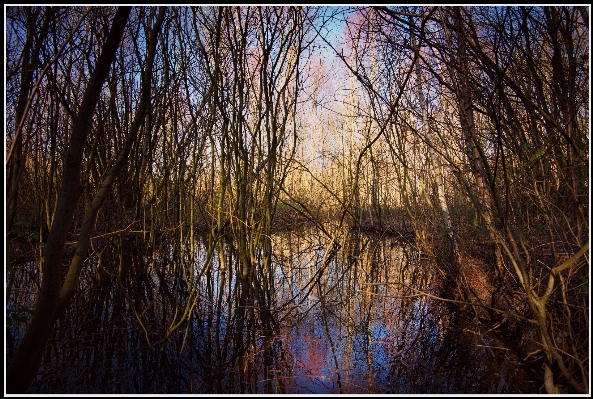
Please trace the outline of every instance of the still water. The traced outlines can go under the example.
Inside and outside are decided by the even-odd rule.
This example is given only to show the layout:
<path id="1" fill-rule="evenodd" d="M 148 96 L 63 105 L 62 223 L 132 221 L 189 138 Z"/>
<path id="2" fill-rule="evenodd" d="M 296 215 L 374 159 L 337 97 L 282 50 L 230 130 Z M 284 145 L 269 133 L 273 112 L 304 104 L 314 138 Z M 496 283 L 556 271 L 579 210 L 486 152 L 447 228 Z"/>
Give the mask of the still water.
<path id="1" fill-rule="evenodd" d="M 74 302 L 52 336 L 43 363 L 28 393 L 47 394 L 147 394 L 252 393 L 289 394 L 490 393 L 536 393 L 540 390 L 511 349 L 490 328 L 459 312 L 451 305 L 419 294 L 417 290 L 437 294 L 442 284 L 437 265 L 405 240 L 356 233 L 344 238 L 336 252 L 327 240 L 310 230 L 277 233 L 272 238 L 272 269 L 255 277 L 257 290 L 248 297 L 243 295 L 233 266 L 238 260 L 233 242 L 222 242 L 212 254 L 210 267 L 203 269 L 208 260 L 208 240 L 200 236 L 191 249 L 193 256 L 186 256 L 190 247 L 178 248 L 162 243 L 159 250 L 146 251 L 131 243 L 122 244 L 125 262 L 119 263 L 117 245 L 103 244 L 101 256 L 91 257 Z M 25 325 L 11 327 L 12 336 L 19 337 Z"/>

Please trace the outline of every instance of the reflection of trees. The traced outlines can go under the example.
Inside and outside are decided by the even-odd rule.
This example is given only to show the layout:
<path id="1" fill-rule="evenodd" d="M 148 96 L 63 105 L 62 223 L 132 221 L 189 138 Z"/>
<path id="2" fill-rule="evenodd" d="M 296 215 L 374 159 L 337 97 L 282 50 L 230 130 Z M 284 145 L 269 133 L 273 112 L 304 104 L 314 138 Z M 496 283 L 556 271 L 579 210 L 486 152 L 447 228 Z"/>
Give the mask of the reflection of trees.
<path id="1" fill-rule="evenodd" d="M 173 267 L 163 255 L 155 255 L 158 267 L 146 268 L 146 274 L 121 274 L 122 284 L 110 289 L 104 288 L 105 278 L 116 280 L 120 257 L 118 240 L 105 245 L 99 257 L 92 261 L 104 268 L 105 276 L 90 272 L 82 278 L 84 295 L 75 297 L 77 306 L 69 310 L 67 317 L 81 326 L 74 341 L 59 330 L 52 338 L 41 370 L 63 368 L 65 373 L 44 373 L 44 380 L 34 382 L 33 391 L 56 392 L 68 385 L 74 394 L 92 390 L 99 393 L 122 392 L 153 393 L 178 392 L 199 393 L 410 393 L 506 391 L 507 385 L 498 386 L 492 368 L 506 378 L 506 384 L 512 384 L 509 361 L 491 357 L 486 349 L 476 350 L 476 344 L 482 344 L 477 335 L 453 328 L 458 323 L 451 310 L 396 282 L 430 291 L 436 280 L 431 263 L 424 259 L 410 259 L 405 256 L 404 244 L 361 233 L 348 236 L 342 243 L 342 250 L 326 264 L 324 253 L 328 248 L 324 238 L 307 231 L 282 233 L 272 236 L 274 283 L 264 303 L 246 293 L 230 266 L 237 262 L 237 250 L 231 241 L 224 239 L 208 270 L 198 284 L 199 298 L 186 323 L 167 338 L 167 326 L 178 311 L 177 303 L 186 303 L 190 295 L 184 273 L 163 272 Z M 194 258 L 201 262 L 208 254 L 208 239 L 201 236 L 195 244 Z M 129 257 L 129 270 L 134 270 L 152 254 L 146 247 L 143 252 Z M 126 301 L 132 294 L 143 300 Z M 468 379 L 482 382 L 471 386 Z"/>

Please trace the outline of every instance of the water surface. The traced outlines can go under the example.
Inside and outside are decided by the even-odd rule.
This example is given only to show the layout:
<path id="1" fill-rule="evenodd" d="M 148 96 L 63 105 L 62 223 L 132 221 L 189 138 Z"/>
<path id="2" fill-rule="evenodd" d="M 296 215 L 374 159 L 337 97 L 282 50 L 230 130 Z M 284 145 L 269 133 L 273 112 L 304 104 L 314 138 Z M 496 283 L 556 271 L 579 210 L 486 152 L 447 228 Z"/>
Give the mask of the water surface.
<path id="1" fill-rule="evenodd" d="M 352 234 L 342 241 L 339 251 L 330 253 L 329 242 L 311 230 L 278 233 L 273 236 L 272 270 L 264 271 L 259 263 L 254 276 L 256 289 L 247 296 L 234 272 L 238 254 L 232 242 L 225 242 L 214 252 L 210 268 L 203 269 L 207 256 L 208 240 L 200 236 L 194 244 L 193 256 L 187 256 L 188 248 L 167 247 L 165 242 L 157 252 L 128 243 L 124 261 L 120 263 L 115 245 L 105 244 L 101 258 L 91 257 L 74 302 L 52 336 L 38 375 L 29 393 L 69 393 L 74 394 L 195 393 L 321 393 L 325 394 L 356 393 L 434 393 L 534 393 L 538 391 L 521 362 L 497 334 L 451 305 L 420 294 L 418 290 L 438 294 L 443 282 L 434 260 L 425 257 L 408 241 L 374 235 Z M 187 306 L 189 310 L 189 319 L 167 336 Z M 18 337 L 24 329 L 23 325 L 10 327 L 12 335 Z"/>

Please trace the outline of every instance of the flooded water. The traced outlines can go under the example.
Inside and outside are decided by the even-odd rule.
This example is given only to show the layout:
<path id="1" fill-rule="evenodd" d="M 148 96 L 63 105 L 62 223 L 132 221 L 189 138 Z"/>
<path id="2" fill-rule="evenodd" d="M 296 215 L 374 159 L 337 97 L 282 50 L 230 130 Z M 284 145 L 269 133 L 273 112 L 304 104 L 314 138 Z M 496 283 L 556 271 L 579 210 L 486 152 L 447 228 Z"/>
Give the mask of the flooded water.
<path id="1" fill-rule="evenodd" d="M 203 269 L 209 258 L 207 238 L 200 237 L 194 244 L 193 256 L 186 256 L 188 249 L 162 246 L 160 251 L 141 250 L 136 244 L 123 243 L 124 261 L 119 263 L 117 245 L 104 244 L 101 257 L 92 257 L 72 306 L 52 336 L 37 377 L 28 393 L 113 394 L 267 393 L 271 394 L 438 393 L 536 393 L 540 391 L 511 349 L 493 332 L 468 316 L 458 314 L 452 305 L 419 294 L 417 290 L 438 294 L 442 283 L 435 261 L 424 257 L 410 242 L 358 233 L 343 240 L 338 251 L 312 230 L 279 233 L 272 236 L 272 270 L 264 270 L 260 263 L 254 270 L 249 291 L 237 274 L 238 253 L 232 242 L 216 243 L 209 268 Z M 14 325 L 10 331 L 15 338 L 22 334 L 25 325 Z"/>

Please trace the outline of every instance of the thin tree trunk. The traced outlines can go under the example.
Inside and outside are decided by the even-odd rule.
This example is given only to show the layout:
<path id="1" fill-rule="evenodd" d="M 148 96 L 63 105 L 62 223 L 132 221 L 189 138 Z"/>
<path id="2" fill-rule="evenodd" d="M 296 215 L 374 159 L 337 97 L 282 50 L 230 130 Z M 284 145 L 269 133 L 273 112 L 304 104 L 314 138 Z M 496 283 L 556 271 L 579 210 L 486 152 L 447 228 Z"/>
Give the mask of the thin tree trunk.
<path id="1" fill-rule="evenodd" d="M 457 36 L 456 36 L 458 47 L 456 59 L 457 65 L 457 71 L 452 65 L 448 65 L 457 96 L 461 125 L 464 139 L 467 144 L 467 152 L 481 207 L 480 213 L 486 218 L 485 222 L 487 226 L 494 226 L 494 213 L 496 209 L 495 193 L 490 190 L 488 184 L 490 175 L 485 157 L 479 143 L 474 117 L 471 90 L 470 92 L 469 69 L 461 10 L 457 9 L 454 14 Z M 492 244 L 492 254 L 499 276 L 503 275 L 502 264 L 502 254 L 493 232 L 489 230 L 489 237 Z"/>
<path id="2" fill-rule="evenodd" d="M 24 153 L 25 144 L 21 132 L 24 126 L 27 108 L 32 87 L 33 73 L 37 65 L 42 41 L 47 32 L 52 13 L 50 9 L 46 14 L 36 44 L 34 32 L 38 27 L 38 18 L 40 10 L 36 8 L 27 19 L 27 40 L 22 55 L 21 79 L 19 97 L 16 111 L 14 139 L 7 157 L 8 166 L 7 192 L 9 195 L 7 206 L 6 231 L 12 230 L 18 206 L 18 192 L 19 184 L 25 164 L 26 156 Z"/>
<path id="3" fill-rule="evenodd" d="M 420 68 L 420 61 L 415 64 L 416 81 L 416 88 L 421 110 L 421 120 L 422 132 L 426 140 L 429 144 L 429 153 L 430 161 L 433 167 L 440 211 L 442 215 L 444 228 L 446 234 L 450 242 L 451 248 L 451 254 L 453 263 L 456 267 L 460 264 L 458 243 L 453 230 L 453 226 L 445 194 L 444 183 L 442 174 L 441 159 L 440 155 L 435 151 L 434 146 L 436 141 L 434 135 L 428 125 L 428 111 L 427 106 L 421 85 L 422 79 Z M 411 33 L 412 41 L 412 46 L 418 59 L 419 51 L 419 44 L 416 43 L 415 36 Z"/>
<path id="4" fill-rule="evenodd" d="M 126 163 L 133 144 L 141 127 L 144 122 L 150 101 L 152 69 L 154 60 L 158 33 L 164 17 L 164 8 L 161 8 L 155 26 L 151 32 L 145 72 L 140 102 L 124 144 L 113 166 L 107 174 L 92 202 L 87 202 L 85 209 L 85 214 L 81 231 L 77 243 L 75 254 L 71 262 L 69 270 L 60 293 L 57 316 L 63 311 L 74 294 L 83 263 L 87 256 L 90 245 L 90 240 L 96 217 L 115 180 Z"/>

